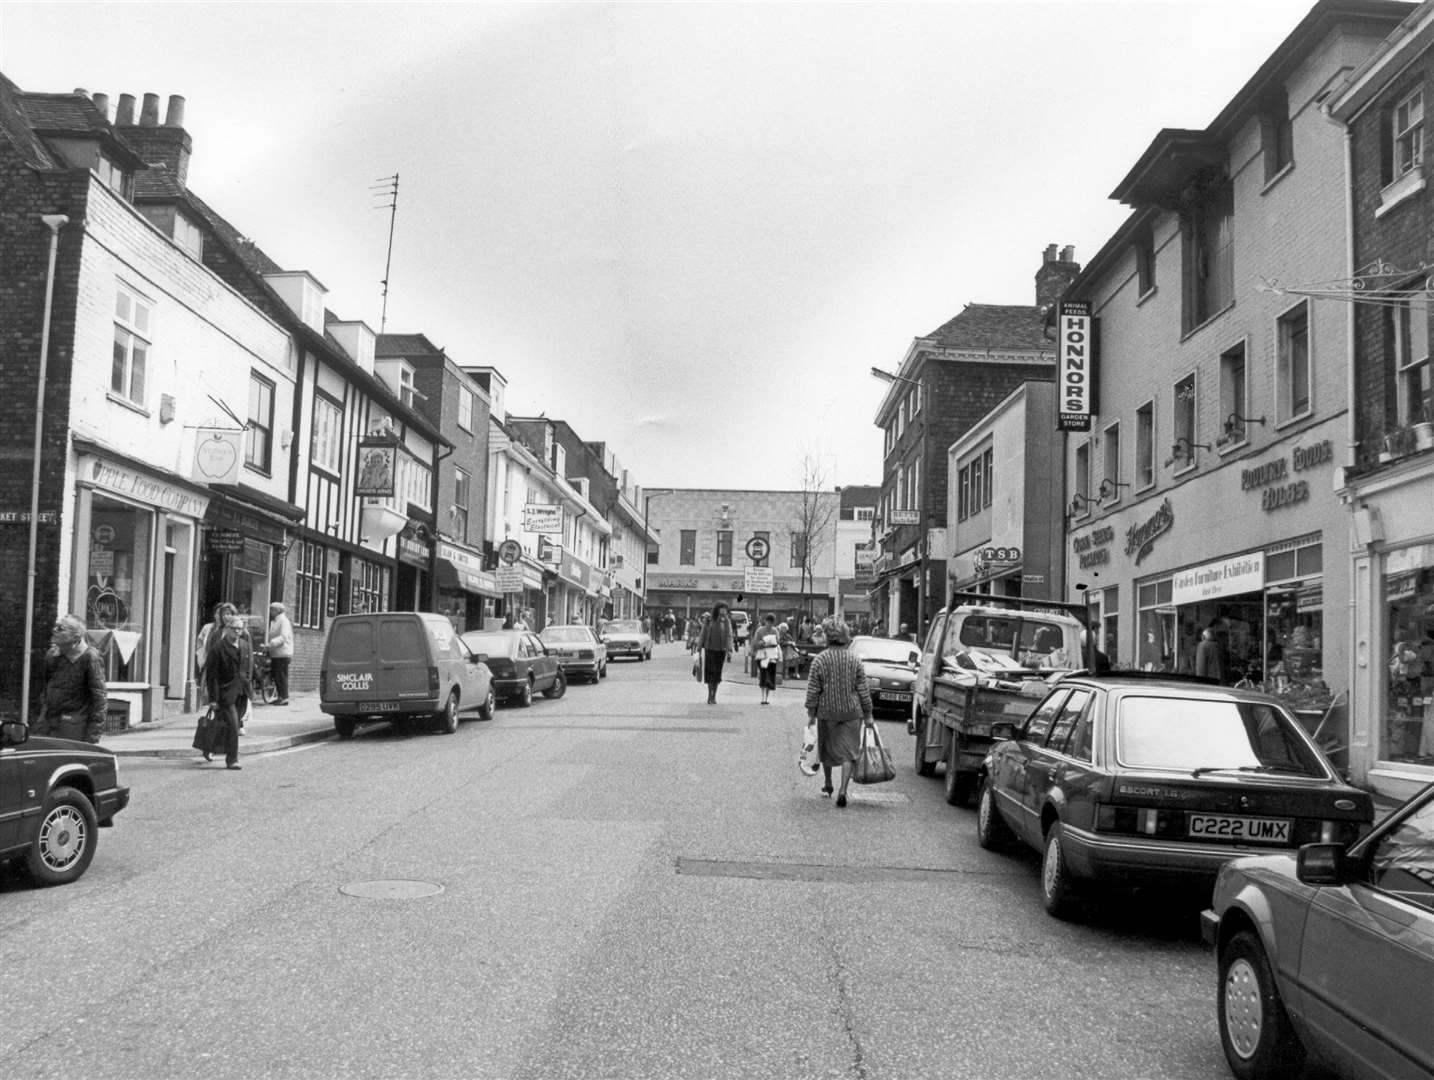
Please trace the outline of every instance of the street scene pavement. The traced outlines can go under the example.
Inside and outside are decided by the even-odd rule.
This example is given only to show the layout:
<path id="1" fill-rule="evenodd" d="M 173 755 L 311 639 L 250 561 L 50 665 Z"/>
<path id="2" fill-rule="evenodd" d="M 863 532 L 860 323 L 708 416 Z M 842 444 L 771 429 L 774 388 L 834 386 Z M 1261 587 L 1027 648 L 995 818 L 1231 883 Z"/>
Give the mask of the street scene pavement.
<path id="1" fill-rule="evenodd" d="M 109 739 L 133 796 L 80 882 L 59 889 L 34 888 L 21 874 L 0 880 L 0 969 L 8 1018 L 0 1030 L 0 1077 L 119 1077 L 790 1078 L 1225 1077 L 1215 1020 L 1213 958 L 1200 944 L 1194 904 L 1112 897 L 1076 924 L 1052 920 L 1041 908 L 1036 859 L 980 850 L 971 812 L 946 806 L 939 782 L 916 776 L 904 723 L 877 722 L 898 766 L 893 783 L 851 789 L 851 805 L 838 810 L 798 768 L 804 683 L 785 683 L 763 708 L 754 680 L 735 669 L 710 706 L 681 645 L 660 646 L 651 662 L 611 663 L 608 679 L 461 725 L 455 736 L 369 726 L 340 743 L 313 698 L 255 711 L 241 745 L 242 773 L 203 763 L 187 746 L 193 719 Z"/>

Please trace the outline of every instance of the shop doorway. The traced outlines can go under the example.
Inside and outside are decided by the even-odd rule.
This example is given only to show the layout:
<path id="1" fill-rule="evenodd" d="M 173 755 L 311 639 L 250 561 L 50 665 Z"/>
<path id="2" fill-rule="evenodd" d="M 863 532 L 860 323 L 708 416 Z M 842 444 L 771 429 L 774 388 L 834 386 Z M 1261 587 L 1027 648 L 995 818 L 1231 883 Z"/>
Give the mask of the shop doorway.
<path id="1" fill-rule="evenodd" d="M 1212 630 L 1221 656 L 1222 681 L 1229 685 L 1246 682 L 1258 687 L 1264 680 L 1263 629 L 1263 599 L 1259 592 L 1241 596 L 1183 606 L 1178 609 L 1178 670 L 1183 673 L 1196 673 L 1200 640 L 1206 628 Z"/>

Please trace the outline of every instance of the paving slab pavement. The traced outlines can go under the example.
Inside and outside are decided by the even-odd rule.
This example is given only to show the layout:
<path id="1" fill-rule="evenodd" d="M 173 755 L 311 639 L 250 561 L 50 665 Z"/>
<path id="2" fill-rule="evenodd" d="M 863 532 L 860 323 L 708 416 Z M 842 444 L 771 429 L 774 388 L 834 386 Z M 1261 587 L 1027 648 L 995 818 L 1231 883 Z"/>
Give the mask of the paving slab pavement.
<path id="1" fill-rule="evenodd" d="M 306 694 L 293 694 L 287 707 L 254 703 L 245 724 L 245 733 L 240 739 L 240 756 L 274 751 L 336 736 L 332 719 L 320 712 L 318 693 L 314 691 Z M 119 756 L 178 757 L 198 757 L 192 741 L 199 714 L 195 712 L 171 716 L 151 723 L 137 725 L 124 732 L 107 734 L 98 742 L 101 747 Z"/>

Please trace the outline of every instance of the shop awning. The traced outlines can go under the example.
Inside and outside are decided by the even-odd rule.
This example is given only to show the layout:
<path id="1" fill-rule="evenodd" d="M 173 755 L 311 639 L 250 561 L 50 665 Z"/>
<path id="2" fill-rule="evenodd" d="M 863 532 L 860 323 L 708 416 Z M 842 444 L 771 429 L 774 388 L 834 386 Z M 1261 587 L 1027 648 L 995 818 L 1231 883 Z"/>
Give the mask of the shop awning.
<path id="1" fill-rule="evenodd" d="M 475 570 L 441 557 L 436 560 L 436 579 L 439 587 L 459 590 L 499 599 L 502 594 L 497 590 L 495 581 L 490 574 Z"/>

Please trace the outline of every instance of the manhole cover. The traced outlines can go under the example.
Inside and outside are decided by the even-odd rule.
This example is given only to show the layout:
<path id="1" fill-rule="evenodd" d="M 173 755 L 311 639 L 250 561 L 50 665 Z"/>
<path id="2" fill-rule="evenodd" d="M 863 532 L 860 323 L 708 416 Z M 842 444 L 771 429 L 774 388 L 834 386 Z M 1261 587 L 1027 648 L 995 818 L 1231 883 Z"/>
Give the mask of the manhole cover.
<path id="1" fill-rule="evenodd" d="M 339 891 L 346 895 L 363 898 L 393 900 L 414 899 L 434 895 L 443 891 L 443 885 L 419 880 L 396 879 L 356 882 L 350 883 L 340 887 Z"/>

